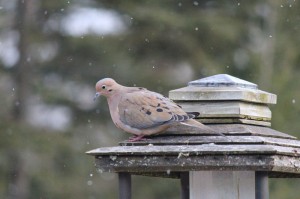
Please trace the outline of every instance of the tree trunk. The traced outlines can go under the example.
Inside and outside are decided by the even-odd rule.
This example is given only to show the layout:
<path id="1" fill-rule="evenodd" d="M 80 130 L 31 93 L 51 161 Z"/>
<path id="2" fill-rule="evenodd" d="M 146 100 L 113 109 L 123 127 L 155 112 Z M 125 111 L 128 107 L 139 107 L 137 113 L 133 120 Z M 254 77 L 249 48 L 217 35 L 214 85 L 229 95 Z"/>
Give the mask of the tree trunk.
<path id="1" fill-rule="evenodd" d="M 19 0 L 18 2 L 16 16 L 16 28 L 19 33 L 19 41 L 18 45 L 19 55 L 19 59 L 14 68 L 13 75 L 15 82 L 16 90 L 16 94 L 14 102 L 13 116 L 15 120 L 19 122 L 24 120 L 24 118 L 27 96 L 28 98 L 29 88 L 30 75 L 31 71 L 28 59 L 30 59 L 28 49 L 29 43 L 28 39 L 29 33 L 29 27 L 30 9 L 32 6 L 32 0 Z"/>
<path id="2" fill-rule="evenodd" d="M 33 20 L 35 8 L 37 2 L 34 0 L 19 0 L 17 3 L 17 7 L 15 19 L 15 28 L 19 33 L 19 41 L 18 45 L 19 55 L 19 60 L 13 68 L 12 73 L 14 80 L 16 93 L 14 102 L 13 106 L 12 115 L 16 123 L 22 123 L 25 119 L 25 114 L 28 97 L 30 94 L 30 89 L 32 69 L 31 70 L 30 61 L 29 49 L 30 41 L 29 37 L 30 35 L 30 29 L 32 28 L 34 20 Z M 29 196 L 29 180 L 26 171 L 26 165 L 27 161 L 24 157 L 24 152 L 15 150 L 16 151 L 11 151 L 10 160 L 11 165 L 10 178 L 10 182 L 8 188 L 8 199 L 27 199 Z"/>

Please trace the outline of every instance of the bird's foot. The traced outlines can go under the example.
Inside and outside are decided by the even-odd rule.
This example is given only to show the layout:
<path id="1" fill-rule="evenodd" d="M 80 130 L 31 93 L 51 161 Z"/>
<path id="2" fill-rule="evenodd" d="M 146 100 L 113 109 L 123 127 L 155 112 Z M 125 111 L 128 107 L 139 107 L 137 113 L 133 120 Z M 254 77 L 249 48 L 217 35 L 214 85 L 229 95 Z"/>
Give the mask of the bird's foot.
<path id="1" fill-rule="evenodd" d="M 144 135 L 138 135 L 130 137 L 127 141 L 129 142 L 144 141 L 149 140 L 146 138 L 144 138 Z"/>

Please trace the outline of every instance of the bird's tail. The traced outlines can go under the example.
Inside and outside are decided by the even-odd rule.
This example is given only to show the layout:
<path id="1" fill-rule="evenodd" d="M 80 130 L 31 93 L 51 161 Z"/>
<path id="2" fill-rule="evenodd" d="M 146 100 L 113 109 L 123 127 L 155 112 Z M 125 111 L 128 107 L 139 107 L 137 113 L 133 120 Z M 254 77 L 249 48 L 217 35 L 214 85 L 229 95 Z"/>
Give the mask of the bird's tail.
<path id="1" fill-rule="evenodd" d="M 190 127 L 194 130 L 202 134 L 213 134 L 222 136 L 226 136 L 224 134 L 217 132 L 211 128 L 201 123 L 194 119 L 190 119 L 182 122 L 180 122 L 181 125 Z"/>

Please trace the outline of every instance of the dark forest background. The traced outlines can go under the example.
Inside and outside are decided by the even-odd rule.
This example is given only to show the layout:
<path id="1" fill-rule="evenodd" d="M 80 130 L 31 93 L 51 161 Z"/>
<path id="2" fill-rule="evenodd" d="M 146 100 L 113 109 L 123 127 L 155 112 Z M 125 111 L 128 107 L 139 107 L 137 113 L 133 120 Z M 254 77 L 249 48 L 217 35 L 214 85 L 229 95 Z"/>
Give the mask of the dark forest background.
<path id="1" fill-rule="evenodd" d="M 300 137 L 300 80 L 300 2 L 293 0 L 240 1 L 236 0 L 227 1 L 205 0 L 199 1 L 155 0 L 141 1 L 125 0 L 0 0 L 0 176 L 0 198 L 10 199 L 87 198 L 117 198 L 117 175 L 97 172 L 92 157 L 85 155 L 86 151 L 100 147 L 116 145 L 120 141 L 129 137 L 114 126 L 110 119 L 106 100 L 93 101 L 95 83 L 101 78 L 112 77 L 122 84 L 130 86 L 142 86 L 168 96 L 169 90 L 186 86 L 187 82 L 216 74 L 225 73 L 259 84 L 259 89 L 278 94 L 278 105 L 271 106 L 272 114 L 272 128 Z M 149 199 L 179 198 L 179 184 L 176 180 L 141 177 L 133 177 L 134 199 L 142 198 Z M 299 199 L 300 183 L 298 179 L 271 179 L 270 184 L 270 199 Z"/>

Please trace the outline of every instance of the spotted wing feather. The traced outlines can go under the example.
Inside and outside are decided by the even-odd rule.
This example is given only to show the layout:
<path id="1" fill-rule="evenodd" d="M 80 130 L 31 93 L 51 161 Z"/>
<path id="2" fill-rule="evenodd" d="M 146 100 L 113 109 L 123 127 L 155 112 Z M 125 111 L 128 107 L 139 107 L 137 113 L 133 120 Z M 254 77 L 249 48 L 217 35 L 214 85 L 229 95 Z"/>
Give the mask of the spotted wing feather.
<path id="1" fill-rule="evenodd" d="M 141 129 L 153 128 L 157 126 L 174 122 L 179 122 L 187 120 L 193 118 L 193 115 L 188 114 L 183 111 L 179 106 L 169 99 L 157 93 L 142 89 L 138 90 L 135 90 L 131 92 L 127 92 L 122 98 L 118 106 L 119 113 L 120 119 L 123 123 L 131 127 Z"/>

